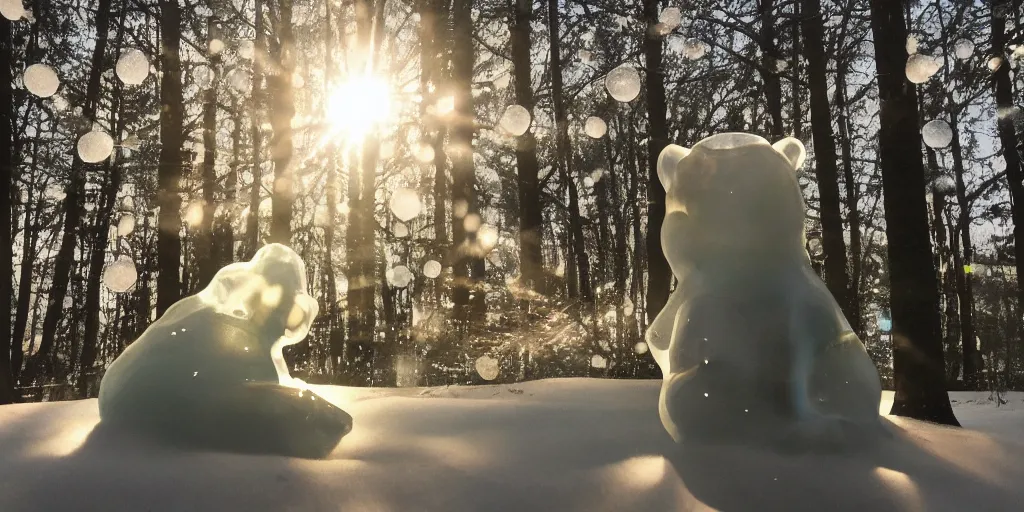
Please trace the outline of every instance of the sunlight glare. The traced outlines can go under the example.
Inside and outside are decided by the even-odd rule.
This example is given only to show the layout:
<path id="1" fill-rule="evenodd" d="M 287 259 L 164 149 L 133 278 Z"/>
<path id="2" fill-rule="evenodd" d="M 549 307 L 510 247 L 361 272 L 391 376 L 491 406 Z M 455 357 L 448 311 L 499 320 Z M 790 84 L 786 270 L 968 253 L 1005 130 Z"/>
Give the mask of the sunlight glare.
<path id="1" fill-rule="evenodd" d="M 338 131 L 343 132 L 350 136 L 360 138 L 366 136 L 380 123 L 386 118 L 390 111 L 391 99 L 389 93 L 389 85 L 385 79 L 372 75 L 367 75 L 354 78 L 338 86 L 329 99 L 327 109 L 328 120 Z"/>

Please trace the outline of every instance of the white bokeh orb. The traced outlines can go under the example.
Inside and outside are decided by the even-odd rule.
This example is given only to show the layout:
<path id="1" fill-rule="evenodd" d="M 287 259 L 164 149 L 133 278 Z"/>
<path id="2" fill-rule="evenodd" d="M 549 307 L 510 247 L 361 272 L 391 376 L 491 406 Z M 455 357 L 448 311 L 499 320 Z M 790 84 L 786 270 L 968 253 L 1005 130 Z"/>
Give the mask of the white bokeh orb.
<path id="1" fill-rule="evenodd" d="M 239 93 L 244 93 L 249 92 L 251 85 L 251 77 L 248 71 L 241 69 L 234 69 L 227 77 L 228 84 Z"/>
<path id="2" fill-rule="evenodd" d="M 2 15 L 9 20 L 16 21 L 20 19 L 26 15 L 26 11 L 21 1 L 22 0 L 0 0 L 0 15 Z"/>
<path id="3" fill-rule="evenodd" d="M 125 214 L 118 220 L 117 231 L 118 235 L 123 237 L 129 235 L 135 230 L 136 220 L 133 214 Z"/>
<path id="4" fill-rule="evenodd" d="M 392 287 L 399 288 L 406 288 L 412 281 L 414 276 L 410 270 L 405 266 L 400 265 L 392 268 L 386 271 L 386 277 L 388 282 Z"/>
<path id="5" fill-rule="evenodd" d="M 662 10 L 659 16 L 659 22 L 664 25 L 670 30 L 673 30 L 681 25 L 682 21 L 682 15 L 680 9 L 676 7 L 669 7 Z"/>
<path id="6" fill-rule="evenodd" d="M 474 366 L 479 376 L 483 379 L 489 381 L 496 379 L 499 375 L 500 371 L 500 366 L 498 360 L 488 355 L 484 355 L 476 359 Z"/>
<path id="7" fill-rule="evenodd" d="M 148 76 L 150 64 L 148 58 L 142 51 L 135 49 L 130 49 L 121 54 L 117 62 L 115 69 L 117 75 L 126 85 L 138 85 L 143 83 Z"/>
<path id="8" fill-rule="evenodd" d="M 599 117 L 591 116 L 585 122 L 584 131 L 587 136 L 594 139 L 599 139 L 605 136 L 607 132 L 607 125 L 605 121 Z"/>
<path id="9" fill-rule="evenodd" d="M 702 58 L 707 52 L 707 47 L 702 40 L 694 38 L 688 38 L 683 43 L 682 50 L 683 56 L 689 60 L 697 60 Z"/>
<path id="10" fill-rule="evenodd" d="M 909 57 L 906 64 L 905 72 L 908 80 L 916 84 L 921 84 L 926 82 L 941 69 L 942 65 L 938 59 L 930 56 L 919 54 L 914 54 Z"/>
<path id="11" fill-rule="evenodd" d="M 442 267 L 441 263 L 435 260 L 429 260 L 423 264 L 422 272 L 424 276 L 431 279 L 435 279 L 440 276 L 442 271 Z"/>
<path id="12" fill-rule="evenodd" d="M 103 131 L 92 131 L 79 138 L 77 145 L 77 151 L 83 162 L 90 163 L 97 163 L 103 161 L 111 155 L 114 147 L 114 142 L 110 135 Z"/>
<path id="13" fill-rule="evenodd" d="M 37 97 L 46 98 L 55 94 L 59 87 L 60 83 L 59 79 L 55 71 L 48 65 L 36 63 L 30 66 L 26 69 L 23 75 L 23 82 L 27 90 Z"/>
<path id="14" fill-rule="evenodd" d="M 924 143 L 931 148 L 945 148 L 951 144 L 953 136 L 952 129 L 948 123 L 942 120 L 933 120 L 924 125 L 921 132 Z"/>
<path id="15" fill-rule="evenodd" d="M 610 95 L 617 101 L 625 103 L 633 101 L 641 93 L 641 81 L 639 73 L 633 65 L 624 64 L 610 71 L 606 77 L 605 84 L 606 88 Z"/>
<path id="16" fill-rule="evenodd" d="M 936 192 L 943 194 L 948 194 L 953 193 L 956 189 L 956 183 L 954 178 L 946 173 L 933 180 L 932 185 L 932 189 Z"/>
<path id="17" fill-rule="evenodd" d="M 102 280 L 105 286 L 114 293 L 122 293 L 128 291 L 136 282 L 138 276 L 135 265 L 132 259 L 126 256 L 122 256 L 115 261 L 108 264 L 105 269 L 102 276 Z"/>
<path id="18" fill-rule="evenodd" d="M 954 49 L 956 57 L 961 60 L 968 60 L 974 53 L 975 49 L 975 45 L 971 40 L 964 39 L 956 41 Z"/>
<path id="19" fill-rule="evenodd" d="M 422 203 L 418 193 L 414 190 L 407 188 L 399 188 L 393 192 L 390 202 L 390 208 L 392 212 L 397 218 L 403 222 L 408 222 L 420 214 L 422 210 Z"/>
<path id="20" fill-rule="evenodd" d="M 237 52 L 239 56 L 244 59 L 252 59 L 254 55 L 255 46 L 253 40 L 242 40 L 238 45 Z"/>
<path id="21" fill-rule="evenodd" d="M 526 133 L 530 128 L 532 121 L 532 117 L 529 111 L 524 107 L 520 105 L 511 105 L 506 109 L 499 122 L 501 128 L 511 135 L 516 136 L 520 136 Z"/>

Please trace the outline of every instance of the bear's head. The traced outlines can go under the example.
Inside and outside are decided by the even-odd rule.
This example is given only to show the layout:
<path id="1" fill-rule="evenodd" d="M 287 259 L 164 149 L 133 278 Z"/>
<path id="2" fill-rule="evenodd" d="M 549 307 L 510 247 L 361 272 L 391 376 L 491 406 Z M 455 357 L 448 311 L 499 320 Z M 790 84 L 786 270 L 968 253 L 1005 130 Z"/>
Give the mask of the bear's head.
<path id="1" fill-rule="evenodd" d="M 318 311 L 317 301 L 306 293 L 306 273 L 304 263 L 296 253 L 286 246 L 279 244 L 269 244 L 260 249 L 249 262 L 237 262 L 222 268 L 207 287 L 197 295 L 207 306 L 243 321 L 250 330 L 259 334 L 263 344 L 268 347 L 275 344 L 282 346 L 298 343 L 305 337 Z"/>
<path id="2" fill-rule="evenodd" d="M 660 155 L 657 169 L 659 178 L 666 190 L 666 216 L 662 230 L 662 245 L 674 273 L 679 277 L 688 268 L 706 261 L 739 261 L 744 265 L 752 261 L 768 261 L 776 257 L 787 258 L 795 254 L 803 254 L 805 204 L 795 175 L 806 157 L 804 146 L 796 138 L 787 138 L 772 145 L 759 136 L 740 133 L 723 133 L 704 139 L 689 149 L 671 144 Z"/>

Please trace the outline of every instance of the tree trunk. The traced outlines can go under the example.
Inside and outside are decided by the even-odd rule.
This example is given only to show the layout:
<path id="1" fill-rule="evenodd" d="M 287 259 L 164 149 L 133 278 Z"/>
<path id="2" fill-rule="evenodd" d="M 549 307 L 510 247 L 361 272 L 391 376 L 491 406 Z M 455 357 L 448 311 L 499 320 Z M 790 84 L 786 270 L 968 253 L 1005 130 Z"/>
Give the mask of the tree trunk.
<path id="1" fill-rule="evenodd" d="M 160 127 L 161 149 L 159 159 L 157 203 L 160 209 L 158 218 L 157 249 L 158 266 L 156 312 L 159 317 L 182 296 L 180 270 L 182 250 L 181 243 L 180 186 L 183 164 L 182 152 L 184 109 L 182 90 L 180 51 L 181 29 L 181 12 L 177 0 L 160 0 L 160 31 L 161 37 L 160 70 L 162 74 L 160 85 L 161 102 L 165 107 L 161 110 Z"/>
<path id="2" fill-rule="evenodd" d="M 203 109 L 203 131 L 204 157 L 202 169 L 202 179 L 203 215 L 196 234 L 197 277 L 193 285 L 195 290 L 201 290 L 210 283 L 217 269 L 215 258 L 216 251 L 214 247 L 218 242 L 214 237 L 213 230 L 216 207 L 216 198 L 215 194 L 217 187 L 216 167 L 217 125 L 217 90 L 220 78 L 220 53 L 214 53 L 208 49 L 212 40 L 219 38 L 217 17 L 210 16 L 207 25 L 207 36 L 208 60 L 213 76 L 208 89 L 204 92 Z"/>
<path id="3" fill-rule="evenodd" d="M 667 120 L 667 105 L 664 81 L 663 58 L 663 43 L 661 38 L 651 30 L 647 30 L 645 35 L 644 50 L 646 65 L 646 87 L 649 124 L 647 191 L 647 219 L 646 250 L 648 275 L 646 301 L 646 315 L 648 324 L 658 315 L 667 301 L 673 276 L 661 246 L 661 229 L 666 211 L 666 192 L 657 175 L 657 163 L 663 149 L 668 143 Z M 648 26 L 652 26 L 658 22 L 660 8 L 658 0 L 644 0 L 644 20 Z"/>
<path id="4" fill-rule="evenodd" d="M 14 383 L 14 372 L 11 359 L 13 343 L 21 343 L 21 339 L 12 339 L 11 316 L 13 289 L 13 201 L 15 176 L 18 172 L 15 162 L 15 152 L 13 136 L 14 115 L 12 67 L 14 63 L 10 20 L 0 17 L 0 405 L 15 402 Z M 30 215 L 26 203 L 26 216 Z M 29 235 L 26 230 L 25 236 L 26 242 Z"/>
<path id="5" fill-rule="evenodd" d="M 254 21 L 255 31 L 254 52 L 252 66 L 252 91 L 250 101 L 250 127 L 252 151 L 252 181 L 249 200 L 249 212 L 246 221 L 246 258 L 251 258 L 260 247 L 259 215 L 262 178 L 262 138 L 260 116 L 260 111 L 262 104 L 263 60 L 267 58 L 262 0 L 254 0 Z"/>
<path id="6" fill-rule="evenodd" d="M 552 89 L 552 100 L 556 126 L 556 156 L 555 163 L 561 180 L 568 193 L 568 213 L 571 250 L 578 278 L 580 299 L 589 308 L 593 306 L 593 300 L 590 264 L 586 249 L 580 213 L 577 183 L 572 171 L 574 166 L 572 149 L 568 131 L 568 113 L 564 103 L 564 90 L 562 72 L 560 22 L 558 0 L 548 0 L 548 19 Z"/>
<path id="7" fill-rule="evenodd" d="M 44 377 L 49 369 L 58 325 L 61 319 L 65 316 L 64 305 L 75 257 L 75 250 L 84 210 L 85 179 L 86 165 L 76 152 L 73 159 L 70 177 L 65 188 L 65 197 L 63 225 L 63 234 L 54 265 L 49 296 L 43 323 L 40 344 L 35 354 L 29 358 L 25 369 L 21 376 L 23 385 L 30 385 L 38 378 Z M 104 58 L 108 40 L 110 11 L 110 0 L 101 0 L 97 6 L 95 22 L 96 36 L 87 83 L 82 118 L 95 122 L 101 90 L 101 75 L 105 69 Z"/>
<path id="8" fill-rule="evenodd" d="M 293 214 L 294 190 L 292 161 L 293 151 L 293 133 L 291 122 L 295 112 L 292 83 L 296 60 L 292 27 L 292 0 L 278 0 L 278 17 L 276 31 L 277 41 L 272 47 L 273 59 L 278 71 L 267 77 L 268 89 L 273 92 L 270 102 L 271 122 L 273 133 L 270 143 L 271 160 L 274 166 L 274 183 L 272 197 L 272 208 L 270 242 L 287 245 L 291 244 L 291 223 Z"/>
<path id="9" fill-rule="evenodd" d="M 223 215 L 214 219 L 215 224 L 214 261 L 214 273 L 224 266 L 236 260 L 235 247 L 235 234 L 233 224 L 235 220 L 238 190 L 238 178 L 242 163 L 243 131 L 243 113 L 239 108 L 237 98 L 233 98 L 231 111 L 232 123 L 232 157 L 223 190 L 224 197 L 223 206 Z"/>
<path id="10" fill-rule="evenodd" d="M 850 310 L 845 312 L 852 329 L 864 340 L 863 323 L 861 312 L 861 306 L 862 256 L 861 216 L 859 210 L 859 185 L 855 177 L 853 168 L 852 141 L 849 131 L 849 118 L 845 90 L 846 86 L 844 61 L 836 64 L 839 69 L 836 79 L 836 102 L 839 112 L 838 121 L 845 190 L 845 203 L 850 236 L 849 259 L 851 271 L 847 296 Z"/>
<path id="11" fill-rule="evenodd" d="M 475 116 L 472 92 L 473 71 L 475 62 L 472 19 L 472 0 L 455 0 L 452 10 L 453 17 L 452 46 L 452 78 L 455 108 L 455 118 L 451 132 L 452 148 L 452 202 L 466 205 L 466 216 L 479 215 L 473 157 L 474 122 Z M 456 318 L 463 322 L 474 323 L 483 319 L 484 309 L 484 293 L 482 286 L 484 275 L 483 257 L 473 247 L 476 243 L 476 233 L 466 230 L 464 219 L 453 219 L 453 244 L 455 252 L 453 301 L 456 309 Z"/>
<path id="12" fill-rule="evenodd" d="M 783 137 L 784 133 L 782 113 L 782 96 L 781 81 L 777 69 L 777 63 L 780 56 L 775 40 L 776 36 L 776 19 L 774 11 L 774 0 L 759 0 L 758 9 L 760 28 L 758 43 L 761 49 L 764 58 L 762 63 L 758 68 L 764 85 L 770 122 L 768 129 L 769 137 L 773 142 Z"/>
<path id="13" fill-rule="evenodd" d="M 811 124 L 817 181 L 820 199 L 820 215 L 822 230 L 822 245 L 825 259 L 824 263 L 825 279 L 828 288 L 842 309 L 845 316 L 850 318 L 856 315 L 849 299 L 850 290 L 847 269 L 847 255 L 843 229 L 838 178 L 836 146 L 831 121 L 832 116 L 828 96 L 827 61 L 825 52 L 820 0 L 802 0 L 803 13 L 802 27 L 810 93 Z"/>
<path id="14" fill-rule="evenodd" d="M 921 142 L 918 129 L 918 102 L 916 89 L 905 76 L 907 30 L 900 3 L 886 0 L 870 0 L 871 25 L 874 38 L 880 105 L 879 153 L 881 162 L 891 287 L 891 305 L 893 321 L 893 358 L 895 393 L 892 414 L 958 426 L 946 393 L 936 277 L 931 252 L 926 204 L 923 192 L 925 188 L 924 169 L 920 151 Z"/>
<path id="15" fill-rule="evenodd" d="M 324 228 L 324 278 L 326 290 L 326 306 L 325 310 L 328 345 L 329 364 L 327 369 L 336 377 L 340 374 L 344 355 L 344 338 L 338 315 L 338 291 L 333 258 L 334 254 L 337 206 L 339 201 L 337 179 L 338 169 L 337 146 L 329 143 L 325 168 L 326 216 Z M 325 16 L 324 30 L 325 72 L 325 98 L 329 95 L 337 78 L 334 63 L 334 44 L 332 17 L 332 0 L 324 0 Z"/>
<path id="16" fill-rule="evenodd" d="M 1013 87 L 1010 76 L 1011 64 L 1001 57 L 1004 61 L 994 73 L 995 97 L 997 113 L 999 113 L 997 130 L 1001 146 L 1001 152 L 1006 165 L 1006 175 L 1010 196 L 1011 215 L 1013 220 L 1014 257 L 1016 272 L 1016 292 L 1018 307 L 1024 309 L 1024 182 L 1024 169 L 1022 169 L 1021 154 L 1018 146 L 1019 142 L 1014 125 L 1014 116 L 1009 114 L 1014 105 Z M 1009 0 L 1001 0 L 992 2 L 991 18 L 992 55 L 1006 56 L 1006 18 L 1020 2 Z M 1021 343 L 1024 331 L 1018 320 L 1017 342 Z"/>
<path id="17" fill-rule="evenodd" d="M 91 251 L 89 257 L 88 279 L 86 283 L 84 336 L 79 363 L 80 372 L 77 387 L 78 397 L 89 398 L 92 381 L 90 375 L 97 358 L 99 347 L 99 324 L 101 279 L 106 258 L 109 233 L 112 219 L 116 205 L 116 196 L 121 187 L 122 171 L 120 163 L 108 161 L 104 166 L 104 171 L 108 175 L 101 189 L 95 224 L 91 237 Z M 115 140 L 121 140 L 120 125 L 114 134 Z M 117 103 L 115 99 L 115 111 L 112 118 L 117 114 Z M 120 123 L 113 119 L 111 123 Z"/>
<path id="18" fill-rule="evenodd" d="M 520 245 L 519 249 L 521 281 L 528 289 L 539 291 L 543 289 L 542 224 L 542 210 L 539 196 L 537 142 L 531 129 L 517 139 L 516 157 L 518 174 L 519 232 Z M 510 0 L 511 16 L 511 52 L 516 102 L 533 114 L 535 103 L 532 85 L 531 44 L 531 24 L 533 20 L 533 0 Z"/>

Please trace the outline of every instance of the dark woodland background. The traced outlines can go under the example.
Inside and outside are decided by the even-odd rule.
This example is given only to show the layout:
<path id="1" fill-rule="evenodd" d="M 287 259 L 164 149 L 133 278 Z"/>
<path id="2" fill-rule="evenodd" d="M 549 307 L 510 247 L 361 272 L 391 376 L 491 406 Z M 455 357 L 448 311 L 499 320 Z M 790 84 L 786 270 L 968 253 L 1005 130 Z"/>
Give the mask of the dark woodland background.
<path id="1" fill-rule="evenodd" d="M 808 253 L 897 396 L 893 412 L 954 423 L 944 389 L 1024 389 L 1024 242 L 1024 186 L 1021 172 L 1024 20 L 1020 0 L 727 0 L 535 0 L 32 0 L 17 21 L 17 0 L 4 0 L 0 25 L 0 251 L 0 403 L 95 396 L 103 369 L 170 304 L 201 289 L 219 267 L 248 258 L 265 242 L 286 242 L 302 256 L 321 312 L 307 340 L 285 351 L 294 375 L 310 382 L 384 386 L 484 383 L 477 362 L 499 362 L 498 383 L 559 376 L 658 377 L 642 335 L 669 295 L 673 281 L 658 240 L 665 198 L 653 167 L 665 143 L 691 144 L 718 131 L 747 131 L 774 141 L 790 135 L 803 139 L 812 154 L 799 178 L 809 208 Z M 359 136 L 339 135 L 329 101 L 368 68 L 388 82 L 389 115 Z M 605 90 L 605 75 L 625 63 L 640 70 L 640 96 L 620 104 Z M 51 66 L 61 81 L 56 95 L 42 99 L 24 87 L 23 70 L 36 62 Z M 98 128 L 117 144 L 110 158 L 86 164 L 75 149 L 80 136 Z M 141 85 L 128 85 L 113 71 L 120 57 L 134 48 L 147 56 L 153 68 Z M 137 270 L 137 281 L 124 293 L 107 287 L 102 274 L 118 260 Z M 502 115 L 515 104 L 533 115 L 532 129 L 517 138 L 503 129 Z M 411 189 L 422 201 L 421 213 L 404 224 L 392 211 L 392 198 Z M 952 143 L 934 148 L 922 142 L 921 127 L 933 119 L 947 122 Z M 939 68 L 920 85 L 907 79 L 908 51 Z M 606 136 L 590 138 L 584 125 L 591 116 L 606 122 Z M 422 269 L 429 260 L 444 264 L 440 277 L 428 278 Z"/>

